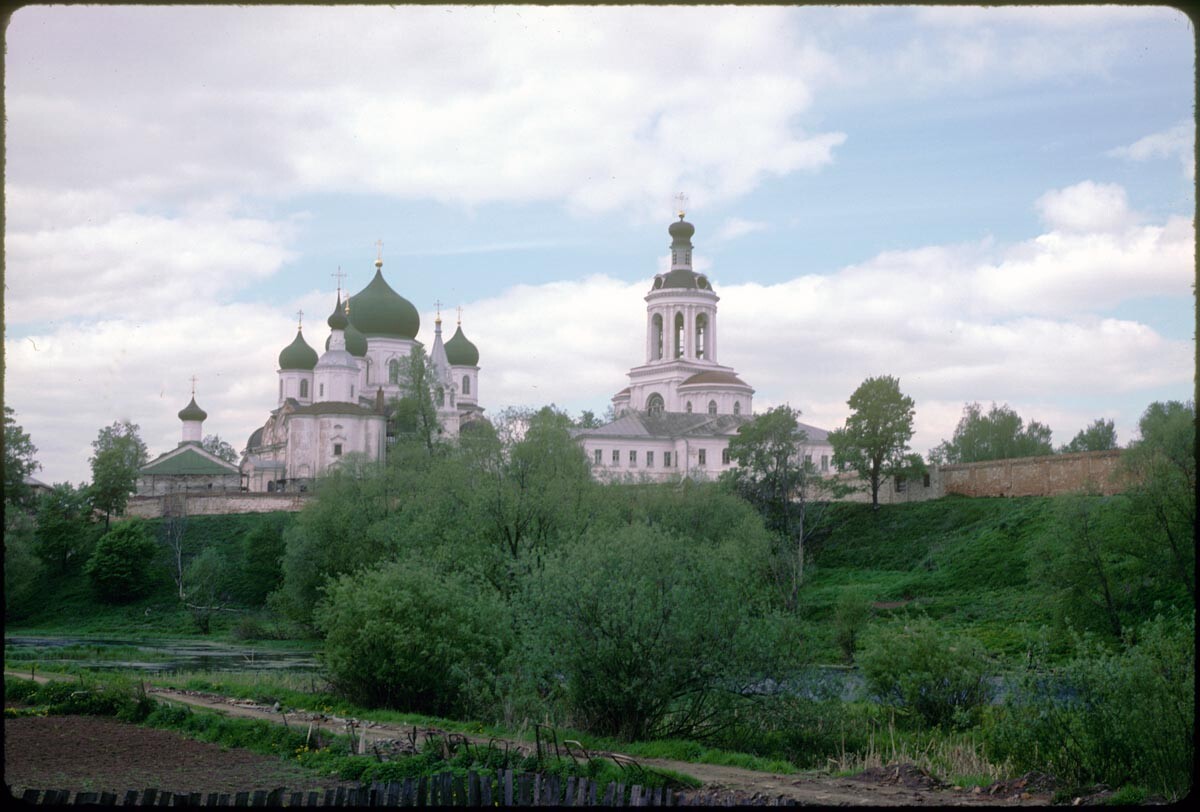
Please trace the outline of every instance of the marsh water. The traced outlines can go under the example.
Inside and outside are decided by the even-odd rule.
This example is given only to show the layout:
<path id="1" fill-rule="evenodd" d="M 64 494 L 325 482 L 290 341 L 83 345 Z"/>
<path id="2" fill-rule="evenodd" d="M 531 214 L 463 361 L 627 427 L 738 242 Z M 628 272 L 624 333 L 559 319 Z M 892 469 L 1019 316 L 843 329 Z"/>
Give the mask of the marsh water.
<path id="1" fill-rule="evenodd" d="M 5 636 L 5 668 L 20 671 L 24 664 L 36 659 L 39 663 L 72 664 L 82 668 L 100 670 L 130 670 L 163 673 L 183 671 L 217 672 L 230 671 L 283 671 L 304 672 L 316 670 L 319 664 L 312 650 L 292 650 L 189 639 L 179 640 L 139 640 L 46 636 Z"/>

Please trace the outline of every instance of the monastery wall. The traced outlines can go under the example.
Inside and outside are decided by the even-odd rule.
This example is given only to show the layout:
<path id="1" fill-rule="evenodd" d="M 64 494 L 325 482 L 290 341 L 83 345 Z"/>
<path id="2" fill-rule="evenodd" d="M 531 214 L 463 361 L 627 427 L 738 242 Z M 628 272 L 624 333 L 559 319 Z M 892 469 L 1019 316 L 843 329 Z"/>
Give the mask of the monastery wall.
<path id="1" fill-rule="evenodd" d="M 977 497 L 1050 496 L 1091 490 L 1106 495 L 1121 493 L 1130 484 L 1122 478 L 1118 463 L 1122 452 L 1118 450 L 1072 453 L 929 467 L 927 480 L 922 477 L 907 480 L 899 485 L 890 477 L 881 483 L 878 499 L 880 504 L 893 504 L 934 499 L 949 494 Z M 870 503 L 870 491 L 864 487 L 838 500 Z M 842 474 L 839 479 L 849 484 L 862 484 L 854 475 Z"/>
<path id="2" fill-rule="evenodd" d="M 301 510 L 311 495 L 299 493 L 261 493 L 240 492 L 236 493 L 192 493 L 186 495 L 186 516 L 274 512 L 278 511 L 297 512 Z M 127 505 L 126 517 L 135 516 L 143 518 L 159 518 L 163 516 L 163 507 L 169 497 L 132 497 Z M 169 498 L 173 500 L 184 498 L 181 494 Z"/>

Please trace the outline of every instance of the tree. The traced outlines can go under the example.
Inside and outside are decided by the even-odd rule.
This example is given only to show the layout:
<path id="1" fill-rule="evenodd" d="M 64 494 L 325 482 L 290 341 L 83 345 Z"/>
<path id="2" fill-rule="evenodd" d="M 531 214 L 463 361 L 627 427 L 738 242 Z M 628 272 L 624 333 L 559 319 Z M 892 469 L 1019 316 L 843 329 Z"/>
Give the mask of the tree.
<path id="1" fill-rule="evenodd" d="M 785 602 L 789 609 L 795 609 L 803 576 L 806 537 L 817 516 L 810 515 L 811 495 L 821 480 L 811 462 L 805 462 L 804 450 L 808 437 L 798 424 L 799 411 L 784 405 L 770 410 L 740 427 L 728 445 L 730 457 L 738 464 L 721 475 L 722 479 L 760 512 L 767 527 L 777 534 L 782 543 L 781 556 L 786 583 Z"/>
<path id="2" fill-rule="evenodd" d="M 4 410 L 4 502 L 17 506 L 26 507 L 32 506 L 33 494 L 24 480 L 41 466 L 34 458 L 37 448 L 32 444 L 30 436 L 15 422 L 15 410 L 5 405 Z"/>
<path id="3" fill-rule="evenodd" d="M 1196 521 L 1195 409 L 1192 402 L 1152 402 L 1139 421 L 1139 438 L 1122 457 L 1122 467 L 1127 477 L 1136 484 L 1129 492 L 1132 499 L 1143 552 L 1160 555 L 1162 568 L 1172 573 L 1177 582 L 1194 598 L 1195 594 L 1195 550 L 1192 542 Z"/>
<path id="4" fill-rule="evenodd" d="M 429 454 L 433 453 L 435 444 L 440 440 L 442 429 L 437 413 L 436 401 L 438 385 L 432 363 L 422 347 L 414 346 L 409 357 L 401 363 L 400 376 L 405 394 L 394 401 L 391 421 L 394 433 L 399 437 L 419 440 Z"/>
<path id="5" fill-rule="evenodd" d="M 55 483 L 50 492 L 41 495 L 38 502 L 36 530 L 34 536 L 34 547 L 37 554 L 55 574 L 65 574 L 73 563 L 79 560 L 87 549 L 93 537 L 90 525 L 91 506 L 87 489 L 81 485 L 78 489 L 68 483 Z"/>
<path id="6" fill-rule="evenodd" d="M 575 426 L 579 428 L 597 428 L 602 425 L 601 420 L 590 410 L 583 410 L 580 414 L 579 418 L 575 421 Z"/>
<path id="7" fill-rule="evenodd" d="M 233 572 L 226 558 L 214 548 L 209 547 L 194 558 L 188 566 L 184 579 L 186 594 L 185 604 L 191 612 L 198 630 L 203 634 L 209 634 L 212 614 L 222 610 L 229 599 L 230 588 Z"/>
<path id="8" fill-rule="evenodd" d="M 84 569 L 101 600 L 111 603 L 127 603 L 147 591 L 149 583 L 148 575 L 156 547 L 141 519 L 132 519 L 121 523 L 100 538 Z"/>
<path id="9" fill-rule="evenodd" d="M 102 429 L 93 444 L 94 453 L 90 459 L 93 477 L 90 493 L 94 506 L 105 512 L 105 529 L 108 530 L 111 515 L 123 513 L 129 497 L 135 490 L 138 470 L 147 460 L 147 449 L 139 434 L 139 427 L 127 420 L 114 422 L 111 426 Z"/>
<path id="10" fill-rule="evenodd" d="M 882 481 L 886 476 L 905 475 L 922 472 L 919 456 L 906 454 L 913 431 L 914 401 L 900 391 L 898 379 L 889 375 L 866 379 L 855 391 L 847 402 L 852 411 L 843 428 L 830 432 L 829 439 L 833 447 L 835 465 L 849 467 L 869 483 L 873 508 L 878 509 L 878 492 Z"/>
<path id="11" fill-rule="evenodd" d="M 4 564 L 4 606 L 6 619 L 14 619 L 22 616 L 35 606 L 38 598 L 45 589 L 44 571 L 46 566 L 39 558 L 36 551 L 34 519 L 28 512 L 20 510 L 6 510 L 4 516 L 3 560 Z"/>
<path id="12" fill-rule="evenodd" d="M 1026 426 L 1022 418 L 1006 404 L 1000 407 L 993 403 L 989 412 L 985 415 L 978 403 L 965 404 L 963 415 L 956 428 L 953 438 L 940 444 L 930 454 L 931 460 L 938 463 L 965 463 L 1053 454 L 1051 428 L 1034 420 Z"/>
<path id="13" fill-rule="evenodd" d="M 1114 450 L 1118 447 L 1114 421 L 1099 418 L 1085 429 L 1080 430 L 1070 442 L 1060 447 L 1060 453 L 1073 453 L 1077 452 Z"/>
<path id="14" fill-rule="evenodd" d="M 229 443 L 221 439 L 219 435 L 206 435 L 203 439 L 201 445 L 203 449 L 213 454 L 223 460 L 230 463 L 236 463 L 238 457 L 237 453 Z"/>

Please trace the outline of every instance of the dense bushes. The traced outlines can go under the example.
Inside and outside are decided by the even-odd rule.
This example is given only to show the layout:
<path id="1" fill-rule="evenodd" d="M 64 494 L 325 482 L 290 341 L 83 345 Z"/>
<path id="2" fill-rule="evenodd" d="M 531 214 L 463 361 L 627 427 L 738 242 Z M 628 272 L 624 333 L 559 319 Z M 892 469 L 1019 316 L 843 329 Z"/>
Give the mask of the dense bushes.
<path id="1" fill-rule="evenodd" d="M 445 715 L 468 714 L 493 697 L 491 682 L 511 640 L 511 628 L 504 605 L 493 595 L 459 576 L 440 572 L 411 558 L 371 570 L 343 576 L 332 582 L 314 613 L 314 621 L 325 636 L 324 660 L 332 682 L 350 699 L 364 704 Z"/>
<path id="2" fill-rule="evenodd" d="M 1018 683 L 989 737 L 998 756 L 1011 758 L 1020 768 L 1050 771 L 1071 787 L 1100 781 L 1116 787 L 1127 783 L 1178 798 L 1190 791 L 1195 767 L 1194 748 L 1195 633 L 1193 612 L 1185 619 L 1159 617 L 1139 628 L 1135 643 L 1114 654 L 1083 638 L 1077 644 L 1076 656 L 1059 670 L 1040 664 Z"/>
<path id="3" fill-rule="evenodd" d="M 714 724 L 718 707 L 761 671 L 766 659 L 761 618 L 754 615 L 763 605 L 751 572 L 766 550 L 734 543 L 709 545 L 651 527 L 633 525 L 611 530 L 596 530 L 551 556 L 532 585 L 525 645 L 540 652 L 542 681 L 551 692 L 561 687 L 571 717 L 587 729 L 628 739 L 656 736 L 699 735 Z"/>
<path id="4" fill-rule="evenodd" d="M 966 727 L 976 723 L 981 709 L 991 698 L 994 692 L 991 680 L 993 669 L 981 645 L 969 638 L 954 636 L 942 630 L 930 620 L 922 619 L 873 627 L 863 639 L 863 648 L 858 660 L 871 692 L 883 703 L 909 714 L 932 726 Z"/>

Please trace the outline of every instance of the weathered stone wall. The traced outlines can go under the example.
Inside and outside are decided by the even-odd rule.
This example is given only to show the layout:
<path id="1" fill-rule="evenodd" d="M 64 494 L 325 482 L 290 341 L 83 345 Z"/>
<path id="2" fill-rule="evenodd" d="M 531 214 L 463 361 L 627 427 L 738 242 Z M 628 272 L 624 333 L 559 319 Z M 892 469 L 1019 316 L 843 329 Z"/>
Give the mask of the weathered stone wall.
<path id="1" fill-rule="evenodd" d="M 1049 496 L 1092 490 L 1107 495 L 1122 492 L 1130 484 L 1122 478 L 1119 468 L 1120 450 L 1061 454 L 929 467 L 927 486 L 923 477 L 906 480 L 899 487 L 892 477 L 881 483 L 878 499 L 880 504 L 893 504 L 937 499 L 949 493 L 974 497 Z M 839 500 L 870 503 L 870 490 L 854 475 L 842 473 L 839 477 L 843 482 L 859 486 L 857 490 Z"/>
<path id="2" fill-rule="evenodd" d="M 186 495 L 186 515 L 213 515 L 283 511 L 296 512 L 302 509 L 312 495 L 297 493 L 241 493 L 191 493 Z M 147 518 L 158 518 L 162 516 L 164 503 L 171 498 L 173 507 L 184 495 L 178 494 L 171 497 L 134 497 L 129 500 L 126 515 Z"/>
<path id="3" fill-rule="evenodd" d="M 1060 454 L 945 466 L 940 467 L 944 493 L 980 497 L 1009 496 L 1049 496 L 1091 490 L 1107 495 L 1122 492 L 1129 484 L 1119 475 L 1120 450 L 1107 451 Z"/>

